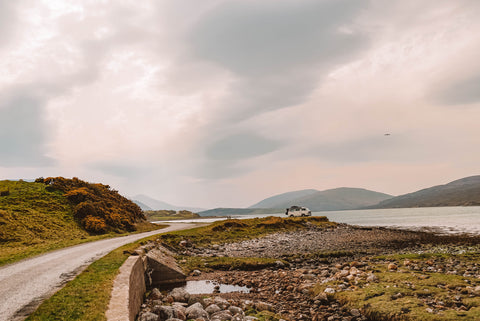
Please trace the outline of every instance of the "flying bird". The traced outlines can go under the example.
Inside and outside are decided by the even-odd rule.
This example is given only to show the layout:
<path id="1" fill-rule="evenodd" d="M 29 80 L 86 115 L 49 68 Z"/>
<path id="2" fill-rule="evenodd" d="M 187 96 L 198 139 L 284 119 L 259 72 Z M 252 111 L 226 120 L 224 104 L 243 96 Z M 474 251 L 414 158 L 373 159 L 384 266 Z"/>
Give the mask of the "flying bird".
<path id="1" fill-rule="evenodd" d="M 385 133 L 384 136 L 390 136 L 390 133 Z"/>

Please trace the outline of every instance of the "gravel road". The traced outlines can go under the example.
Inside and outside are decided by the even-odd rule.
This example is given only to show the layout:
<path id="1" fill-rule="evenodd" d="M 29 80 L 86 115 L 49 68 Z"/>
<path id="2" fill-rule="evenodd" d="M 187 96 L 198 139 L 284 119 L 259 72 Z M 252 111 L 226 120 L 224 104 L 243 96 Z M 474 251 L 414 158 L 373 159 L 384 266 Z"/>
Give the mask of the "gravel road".
<path id="1" fill-rule="evenodd" d="M 71 280 L 93 262 L 119 247 L 145 237 L 161 233 L 190 228 L 197 226 L 190 223 L 170 223 L 169 227 L 163 229 L 137 234 L 91 242 L 58 250 L 12 264 L 0 268 L 0 321 L 23 320 L 39 306 L 41 302 L 52 295 L 66 283 Z"/>

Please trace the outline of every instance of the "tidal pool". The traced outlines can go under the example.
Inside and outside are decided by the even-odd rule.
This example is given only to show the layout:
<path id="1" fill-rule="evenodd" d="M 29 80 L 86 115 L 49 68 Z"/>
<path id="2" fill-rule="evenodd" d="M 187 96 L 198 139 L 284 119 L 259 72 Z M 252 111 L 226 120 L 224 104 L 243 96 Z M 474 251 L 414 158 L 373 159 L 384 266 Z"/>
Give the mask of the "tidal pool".
<path id="1" fill-rule="evenodd" d="M 248 293 L 250 292 L 250 288 L 243 286 L 224 284 L 218 283 L 214 281 L 208 280 L 199 280 L 197 281 L 187 281 L 185 286 L 182 287 L 189 293 L 192 294 L 210 294 L 215 292 L 218 293 L 228 293 L 235 292 Z"/>

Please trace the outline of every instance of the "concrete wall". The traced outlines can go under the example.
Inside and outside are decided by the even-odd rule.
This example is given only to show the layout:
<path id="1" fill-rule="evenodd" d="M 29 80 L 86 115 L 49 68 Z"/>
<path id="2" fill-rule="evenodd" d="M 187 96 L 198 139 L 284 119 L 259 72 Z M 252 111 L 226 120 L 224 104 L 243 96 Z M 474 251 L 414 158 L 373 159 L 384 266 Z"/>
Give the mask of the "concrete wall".
<path id="1" fill-rule="evenodd" d="M 146 290 L 145 272 L 148 270 L 151 277 L 151 285 L 160 287 L 165 285 L 183 283 L 186 277 L 176 263 L 172 253 L 162 247 L 158 246 L 155 248 L 147 245 L 139 248 L 134 252 L 138 255 L 130 256 L 119 269 L 119 273 L 114 281 L 109 307 L 106 313 L 107 321 L 134 321 L 136 316 L 140 310 Z"/>
<path id="2" fill-rule="evenodd" d="M 107 309 L 106 316 L 108 321 L 133 321 L 140 309 L 146 289 L 144 275 L 145 269 L 143 260 L 141 256 L 130 256 L 124 263 L 119 270 L 119 273 L 114 281 L 114 283 L 108 310 Z"/>

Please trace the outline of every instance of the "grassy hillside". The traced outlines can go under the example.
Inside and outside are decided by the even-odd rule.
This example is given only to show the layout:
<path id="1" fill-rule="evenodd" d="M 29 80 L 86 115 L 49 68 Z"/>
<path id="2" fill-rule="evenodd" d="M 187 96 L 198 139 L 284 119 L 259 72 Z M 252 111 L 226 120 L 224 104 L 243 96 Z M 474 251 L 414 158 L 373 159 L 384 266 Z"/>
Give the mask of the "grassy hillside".
<path id="1" fill-rule="evenodd" d="M 249 207 L 250 208 L 278 208 L 289 207 L 292 205 L 295 205 L 296 200 L 319 192 L 318 190 L 312 189 L 305 189 L 307 190 L 302 190 L 284 193 L 272 196 L 261 201 Z M 291 204 L 291 205 L 278 207 L 279 204 L 283 205 L 286 204 Z"/>
<path id="2" fill-rule="evenodd" d="M 293 205 L 305 206 L 314 211 L 324 211 L 341 210 L 356 209 L 376 204 L 393 196 L 360 188 L 344 188 L 329 189 L 324 191 L 307 190 L 286 193 L 268 198 L 256 204 L 257 207 L 264 208 L 267 204 L 269 208 L 287 208 Z"/>
<path id="3" fill-rule="evenodd" d="M 45 190 L 50 191 L 60 190 L 68 200 L 74 207 L 74 216 L 83 227 L 89 232 L 94 233 L 101 234 L 112 231 L 116 232 L 135 231 L 135 223 L 146 219 L 142 211 L 138 205 L 126 198 L 122 196 L 115 190 L 111 189 L 109 185 L 88 183 L 77 178 L 69 179 L 61 177 L 50 177 L 45 179 L 40 178 L 35 181 L 47 185 Z"/>
<path id="4" fill-rule="evenodd" d="M 119 225 L 115 227 L 111 226 L 102 233 L 88 232 L 84 227 L 84 223 L 76 211 L 82 207 L 67 197 L 74 194 L 58 189 L 52 184 L 46 184 L 40 180 L 36 182 L 12 181 L 0 181 L 0 265 L 43 252 L 71 245 L 107 237 L 128 231 L 139 230 L 150 230 L 158 227 L 142 221 L 143 214 L 132 220 L 128 218 L 120 218 L 118 222 L 127 221 L 132 226 Z M 97 186 L 95 197 L 107 209 L 112 211 L 122 203 L 115 203 L 113 196 L 119 193 L 112 191 L 112 199 L 102 194 L 103 188 L 96 184 L 90 184 L 76 179 L 77 184 Z M 73 180 L 59 179 L 60 182 L 73 184 Z M 85 193 L 94 191 L 85 186 Z M 102 213 L 99 209 L 96 214 Z"/>
<path id="5" fill-rule="evenodd" d="M 416 192 L 403 195 L 383 201 L 376 205 L 369 207 L 370 208 L 398 208 L 421 207 L 455 206 L 480 206 L 480 175 L 477 175 L 457 180 L 444 185 L 440 185 L 425 189 Z"/>
<path id="6" fill-rule="evenodd" d="M 386 194 L 359 188 L 344 188 L 339 188 L 322 191 L 305 197 L 299 200 L 300 204 L 308 207 L 313 211 L 347 210 L 352 209 L 356 209 L 375 204 L 381 201 L 391 198 L 393 196 Z"/>

